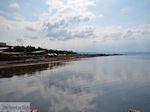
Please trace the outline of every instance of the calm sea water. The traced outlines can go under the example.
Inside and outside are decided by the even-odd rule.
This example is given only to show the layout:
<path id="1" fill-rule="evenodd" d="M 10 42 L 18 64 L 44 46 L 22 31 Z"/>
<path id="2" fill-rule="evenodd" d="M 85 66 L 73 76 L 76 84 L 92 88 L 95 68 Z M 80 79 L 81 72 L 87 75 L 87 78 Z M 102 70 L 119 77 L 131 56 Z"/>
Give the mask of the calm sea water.
<path id="1" fill-rule="evenodd" d="M 0 102 L 5 101 L 10 102 L 31 102 L 31 106 L 33 109 L 37 109 L 41 112 L 124 112 L 129 109 L 134 109 L 139 110 L 142 112 L 150 112 L 150 55 L 125 55 L 123 56 L 100 57 L 92 58 L 88 58 L 70 62 L 49 64 L 43 65 L 25 67 L 13 68 L 8 70 L 6 69 L 0 71 Z"/>

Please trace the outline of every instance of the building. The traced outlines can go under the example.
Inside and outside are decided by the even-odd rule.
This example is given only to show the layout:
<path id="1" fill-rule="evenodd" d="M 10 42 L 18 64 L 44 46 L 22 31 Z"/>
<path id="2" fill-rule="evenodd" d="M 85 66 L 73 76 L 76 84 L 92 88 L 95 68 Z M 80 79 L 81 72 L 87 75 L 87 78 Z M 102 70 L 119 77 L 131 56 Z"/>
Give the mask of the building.
<path id="1" fill-rule="evenodd" d="M 13 47 L 10 45 L 8 45 L 5 43 L 0 42 L 0 52 L 2 52 L 7 49 L 11 49 Z"/>
<path id="2" fill-rule="evenodd" d="M 55 53 L 48 53 L 47 55 L 50 57 L 57 57 L 57 54 Z"/>

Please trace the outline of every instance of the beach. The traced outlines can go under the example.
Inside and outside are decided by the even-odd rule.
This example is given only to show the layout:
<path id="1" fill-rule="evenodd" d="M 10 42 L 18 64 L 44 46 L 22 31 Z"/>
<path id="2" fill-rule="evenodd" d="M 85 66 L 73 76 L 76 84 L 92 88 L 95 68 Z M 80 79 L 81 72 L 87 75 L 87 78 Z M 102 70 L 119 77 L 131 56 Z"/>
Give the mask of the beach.
<path id="1" fill-rule="evenodd" d="M 7 68 L 17 67 L 26 66 L 37 65 L 44 64 L 55 63 L 59 62 L 72 61 L 77 60 L 83 58 L 97 57 L 104 56 L 111 56 L 113 55 L 103 54 L 87 54 L 85 55 L 73 55 L 73 56 L 71 55 L 67 56 L 53 57 L 49 58 L 33 59 L 20 60 L 6 61 L 0 61 L 0 69 Z M 117 54 L 112 54 L 115 55 Z"/>

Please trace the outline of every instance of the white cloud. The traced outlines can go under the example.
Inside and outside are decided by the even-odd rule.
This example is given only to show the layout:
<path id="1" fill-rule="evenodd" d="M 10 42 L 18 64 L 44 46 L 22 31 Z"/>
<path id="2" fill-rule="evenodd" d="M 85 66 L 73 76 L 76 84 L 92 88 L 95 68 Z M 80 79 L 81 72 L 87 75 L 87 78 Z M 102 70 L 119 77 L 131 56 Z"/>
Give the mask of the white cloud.
<path id="1" fill-rule="evenodd" d="M 95 16 L 93 12 L 89 10 L 89 7 L 92 6 L 96 5 L 95 1 L 91 0 L 68 0 L 65 2 L 60 1 L 62 0 L 47 0 L 46 3 L 47 3 L 49 7 L 48 12 L 39 15 L 39 20 L 35 21 L 28 21 L 26 20 L 21 16 L 13 14 L 8 14 L 6 15 L 12 16 L 15 20 L 9 20 L 2 16 L 0 16 L 0 22 L 1 20 L 0 27 L 1 41 L 6 41 L 7 39 L 10 43 L 10 39 L 11 39 L 11 43 L 14 42 L 14 44 L 20 44 L 17 42 L 21 42 L 25 45 L 29 45 L 40 46 L 45 48 L 62 49 L 66 49 L 80 51 L 108 50 L 107 48 L 113 49 L 113 47 L 119 45 L 118 49 L 124 48 L 120 46 L 125 45 L 123 46 L 130 44 L 128 47 L 129 50 L 129 46 L 131 47 L 136 43 L 140 43 L 141 40 L 146 45 L 150 44 L 149 42 L 150 40 L 150 25 L 148 24 L 140 25 L 135 28 L 122 28 L 121 26 L 97 27 L 96 26 L 92 24 L 93 19 L 95 19 Z M 0 14 L 5 14 L 5 12 L 1 11 L 0 10 Z M 99 17 L 103 17 L 103 14 L 99 14 Z"/>
<path id="2" fill-rule="evenodd" d="M 60 0 L 47 0 L 47 2 L 46 2 L 49 6 L 49 11 L 48 13 L 44 13 L 41 17 L 41 19 L 43 22 L 43 27 L 45 31 L 45 34 L 47 31 L 47 36 L 52 39 L 64 40 L 68 39 L 77 38 L 86 38 L 88 37 L 92 35 L 90 35 L 88 36 L 89 32 L 86 32 L 84 28 L 84 33 L 82 32 L 81 34 L 81 26 L 85 26 L 85 28 L 90 27 L 89 22 L 96 16 L 87 8 L 90 6 L 96 5 L 95 4 L 95 2 L 91 0 L 73 0 L 75 1 L 69 0 L 65 3 L 64 3 Z M 75 31 L 76 28 L 79 31 Z M 87 30 L 89 31 L 89 29 Z M 80 34 L 77 34 L 78 33 Z M 77 35 L 74 35 L 75 34 Z"/>
<path id="3" fill-rule="evenodd" d="M 8 6 L 14 8 L 19 9 L 20 7 L 18 3 L 13 3 Z"/>
<path id="4" fill-rule="evenodd" d="M 45 21 L 42 20 L 34 22 L 26 21 L 16 21 L 8 20 L 5 18 L 1 16 L 0 18 L 1 24 L 0 22 L 0 27 L 1 41 L 8 42 L 15 45 L 20 44 L 27 45 L 40 46 L 45 48 L 60 49 L 65 49 L 79 51 L 87 51 L 85 52 L 92 51 L 106 51 L 117 50 L 115 51 L 124 50 L 128 51 L 130 50 L 135 51 L 144 49 L 145 51 L 149 49 L 149 47 L 145 47 L 150 44 L 150 24 L 148 24 L 140 25 L 134 28 L 123 28 L 120 26 L 101 27 L 96 28 L 96 27 L 89 25 L 76 25 L 72 28 L 69 23 L 66 25 L 64 25 L 68 23 L 63 22 L 57 22 L 57 20 L 55 24 L 52 22 L 51 24 L 54 26 L 49 26 L 49 30 L 46 30 L 42 31 L 44 24 Z M 49 34 L 50 38 L 45 36 Z M 48 23 L 50 24 L 50 20 Z M 136 48 L 134 47 L 132 46 L 136 46 Z"/>

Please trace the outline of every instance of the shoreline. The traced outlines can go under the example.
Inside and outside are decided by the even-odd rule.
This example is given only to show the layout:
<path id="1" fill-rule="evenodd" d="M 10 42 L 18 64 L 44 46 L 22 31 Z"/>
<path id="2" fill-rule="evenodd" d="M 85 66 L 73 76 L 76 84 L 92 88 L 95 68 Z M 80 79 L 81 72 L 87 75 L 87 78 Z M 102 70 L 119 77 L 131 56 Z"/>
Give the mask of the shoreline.
<path id="1" fill-rule="evenodd" d="M 45 60 L 34 62 L 23 63 L 17 64 L 10 64 L 10 62 L 16 62 L 14 61 L 9 61 L 5 62 L 7 61 L 0 62 L 0 69 L 10 68 L 17 67 L 28 66 L 37 65 L 48 64 L 62 62 L 73 61 L 78 59 L 60 59 L 62 60 L 56 59 L 57 60 L 49 59 L 45 59 Z"/>
<path id="2" fill-rule="evenodd" d="M 28 66 L 37 65 L 48 64 L 62 62 L 74 61 L 85 58 L 98 57 L 111 56 L 115 56 L 113 55 L 77 55 L 76 57 L 68 56 L 62 57 L 50 58 L 46 58 L 42 60 L 36 60 L 36 59 L 32 62 L 16 63 L 22 60 L 7 61 L 0 61 L 0 69 L 3 69 L 17 67 Z"/>

